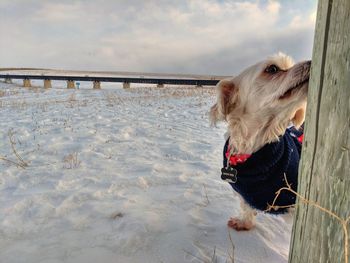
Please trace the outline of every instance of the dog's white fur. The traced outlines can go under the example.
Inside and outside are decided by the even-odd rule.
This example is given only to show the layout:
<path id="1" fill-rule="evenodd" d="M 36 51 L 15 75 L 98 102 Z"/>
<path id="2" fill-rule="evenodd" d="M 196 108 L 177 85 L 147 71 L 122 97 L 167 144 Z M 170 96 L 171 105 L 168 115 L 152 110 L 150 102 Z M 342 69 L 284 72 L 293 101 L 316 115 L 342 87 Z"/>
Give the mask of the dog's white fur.
<path id="1" fill-rule="evenodd" d="M 283 53 L 279 53 L 270 57 L 266 60 L 249 67 L 237 76 L 222 80 L 217 85 L 218 96 L 216 104 L 211 108 L 210 113 L 211 122 L 215 124 L 219 121 L 226 121 L 228 125 L 228 134 L 230 137 L 230 143 L 231 154 L 251 154 L 257 151 L 266 144 L 277 141 L 279 136 L 283 135 L 288 126 L 292 124 L 298 128 L 304 122 L 306 106 L 307 90 L 310 66 L 310 61 L 302 62 L 295 65 L 292 59 Z M 250 229 L 254 226 L 255 216 L 256 212 L 252 209 L 242 200 L 241 204 L 242 212 L 240 218 L 231 218 L 228 223 L 229 226 L 239 230 L 246 230 Z M 266 70 L 273 65 L 278 67 L 278 72 L 272 74 Z M 293 87 L 298 87 L 287 93 L 285 93 Z"/>

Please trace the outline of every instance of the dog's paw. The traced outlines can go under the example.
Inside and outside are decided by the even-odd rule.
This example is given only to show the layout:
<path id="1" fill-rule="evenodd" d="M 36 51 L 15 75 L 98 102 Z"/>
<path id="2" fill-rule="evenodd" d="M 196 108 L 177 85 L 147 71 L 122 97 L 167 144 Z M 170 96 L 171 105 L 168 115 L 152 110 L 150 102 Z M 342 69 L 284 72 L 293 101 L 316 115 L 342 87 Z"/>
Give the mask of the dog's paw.
<path id="1" fill-rule="evenodd" d="M 237 218 L 230 218 L 227 224 L 230 227 L 238 231 L 247 231 L 253 228 L 254 226 L 253 222 L 248 220 L 245 220 Z"/>

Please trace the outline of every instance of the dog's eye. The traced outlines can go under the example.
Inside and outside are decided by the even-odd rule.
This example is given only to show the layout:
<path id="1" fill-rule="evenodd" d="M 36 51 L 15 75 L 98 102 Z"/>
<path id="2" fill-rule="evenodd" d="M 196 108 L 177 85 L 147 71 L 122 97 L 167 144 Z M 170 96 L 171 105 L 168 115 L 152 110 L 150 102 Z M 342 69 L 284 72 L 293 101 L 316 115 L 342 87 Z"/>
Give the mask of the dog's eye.
<path id="1" fill-rule="evenodd" d="M 280 69 L 275 65 L 271 65 L 269 66 L 265 69 L 265 73 L 266 72 L 270 74 L 274 74 L 277 73 Z"/>

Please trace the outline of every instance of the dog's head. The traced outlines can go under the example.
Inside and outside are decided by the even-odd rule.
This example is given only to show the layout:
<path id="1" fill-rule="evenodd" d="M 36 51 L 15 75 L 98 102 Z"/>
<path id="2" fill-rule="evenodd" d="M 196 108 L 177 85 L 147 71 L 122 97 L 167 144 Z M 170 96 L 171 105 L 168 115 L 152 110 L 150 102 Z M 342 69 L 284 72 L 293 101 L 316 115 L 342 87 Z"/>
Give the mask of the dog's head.
<path id="1" fill-rule="evenodd" d="M 311 61 L 302 62 L 294 65 L 293 60 L 288 56 L 280 53 L 267 59 L 248 68 L 235 77 L 221 80 L 217 85 L 218 95 L 217 103 L 211 108 L 210 115 L 213 124 L 219 121 L 227 121 L 230 135 L 230 143 L 235 147 L 237 152 L 251 153 L 257 150 L 267 143 L 276 141 L 280 135 L 283 135 L 287 127 L 292 123 L 297 127 L 304 123 L 309 76 Z"/>

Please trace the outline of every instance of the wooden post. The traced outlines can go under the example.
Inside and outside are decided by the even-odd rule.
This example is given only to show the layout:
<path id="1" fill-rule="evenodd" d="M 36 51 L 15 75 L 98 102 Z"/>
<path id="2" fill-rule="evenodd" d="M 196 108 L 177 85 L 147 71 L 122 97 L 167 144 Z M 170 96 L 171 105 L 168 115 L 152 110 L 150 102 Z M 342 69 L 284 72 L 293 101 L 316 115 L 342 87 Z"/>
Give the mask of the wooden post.
<path id="1" fill-rule="evenodd" d="M 31 83 L 30 79 L 23 79 L 23 87 L 29 88 L 30 86 L 31 88 Z"/>
<path id="2" fill-rule="evenodd" d="M 47 89 L 52 88 L 51 80 L 49 79 L 45 79 L 44 82 L 44 88 Z"/>
<path id="3" fill-rule="evenodd" d="M 130 87 L 130 83 L 126 82 L 123 83 L 123 88 L 125 89 L 129 89 Z"/>
<path id="4" fill-rule="evenodd" d="M 75 82 L 72 80 L 68 80 L 67 83 L 67 88 L 70 89 L 74 89 L 75 87 Z"/>
<path id="5" fill-rule="evenodd" d="M 94 81 L 93 84 L 93 89 L 101 89 L 101 85 L 100 81 Z"/>
<path id="6" fill-rule="evenodd" d="M 305 140 L 303 144 L 302 157 L 300 168 L 298 192 L 302 196 L 311 201 L 315 202 L 326 209 L 331 211 L 341 219 L 344 220 L 350 216 L 350 91 L 350 0 L 319 0 L 318 8 L 310 82 L 309 87 L 307 115 L 305 125 Z M 349 263 L 349 255 L 345 256 L 346 243 L 345 232 L 349 232 L 349 223 L 342 225 L 342 221 L 309 203 L 307 205 L 298 198 L 294 222 L 289 259 L 289 263 Z"/>

